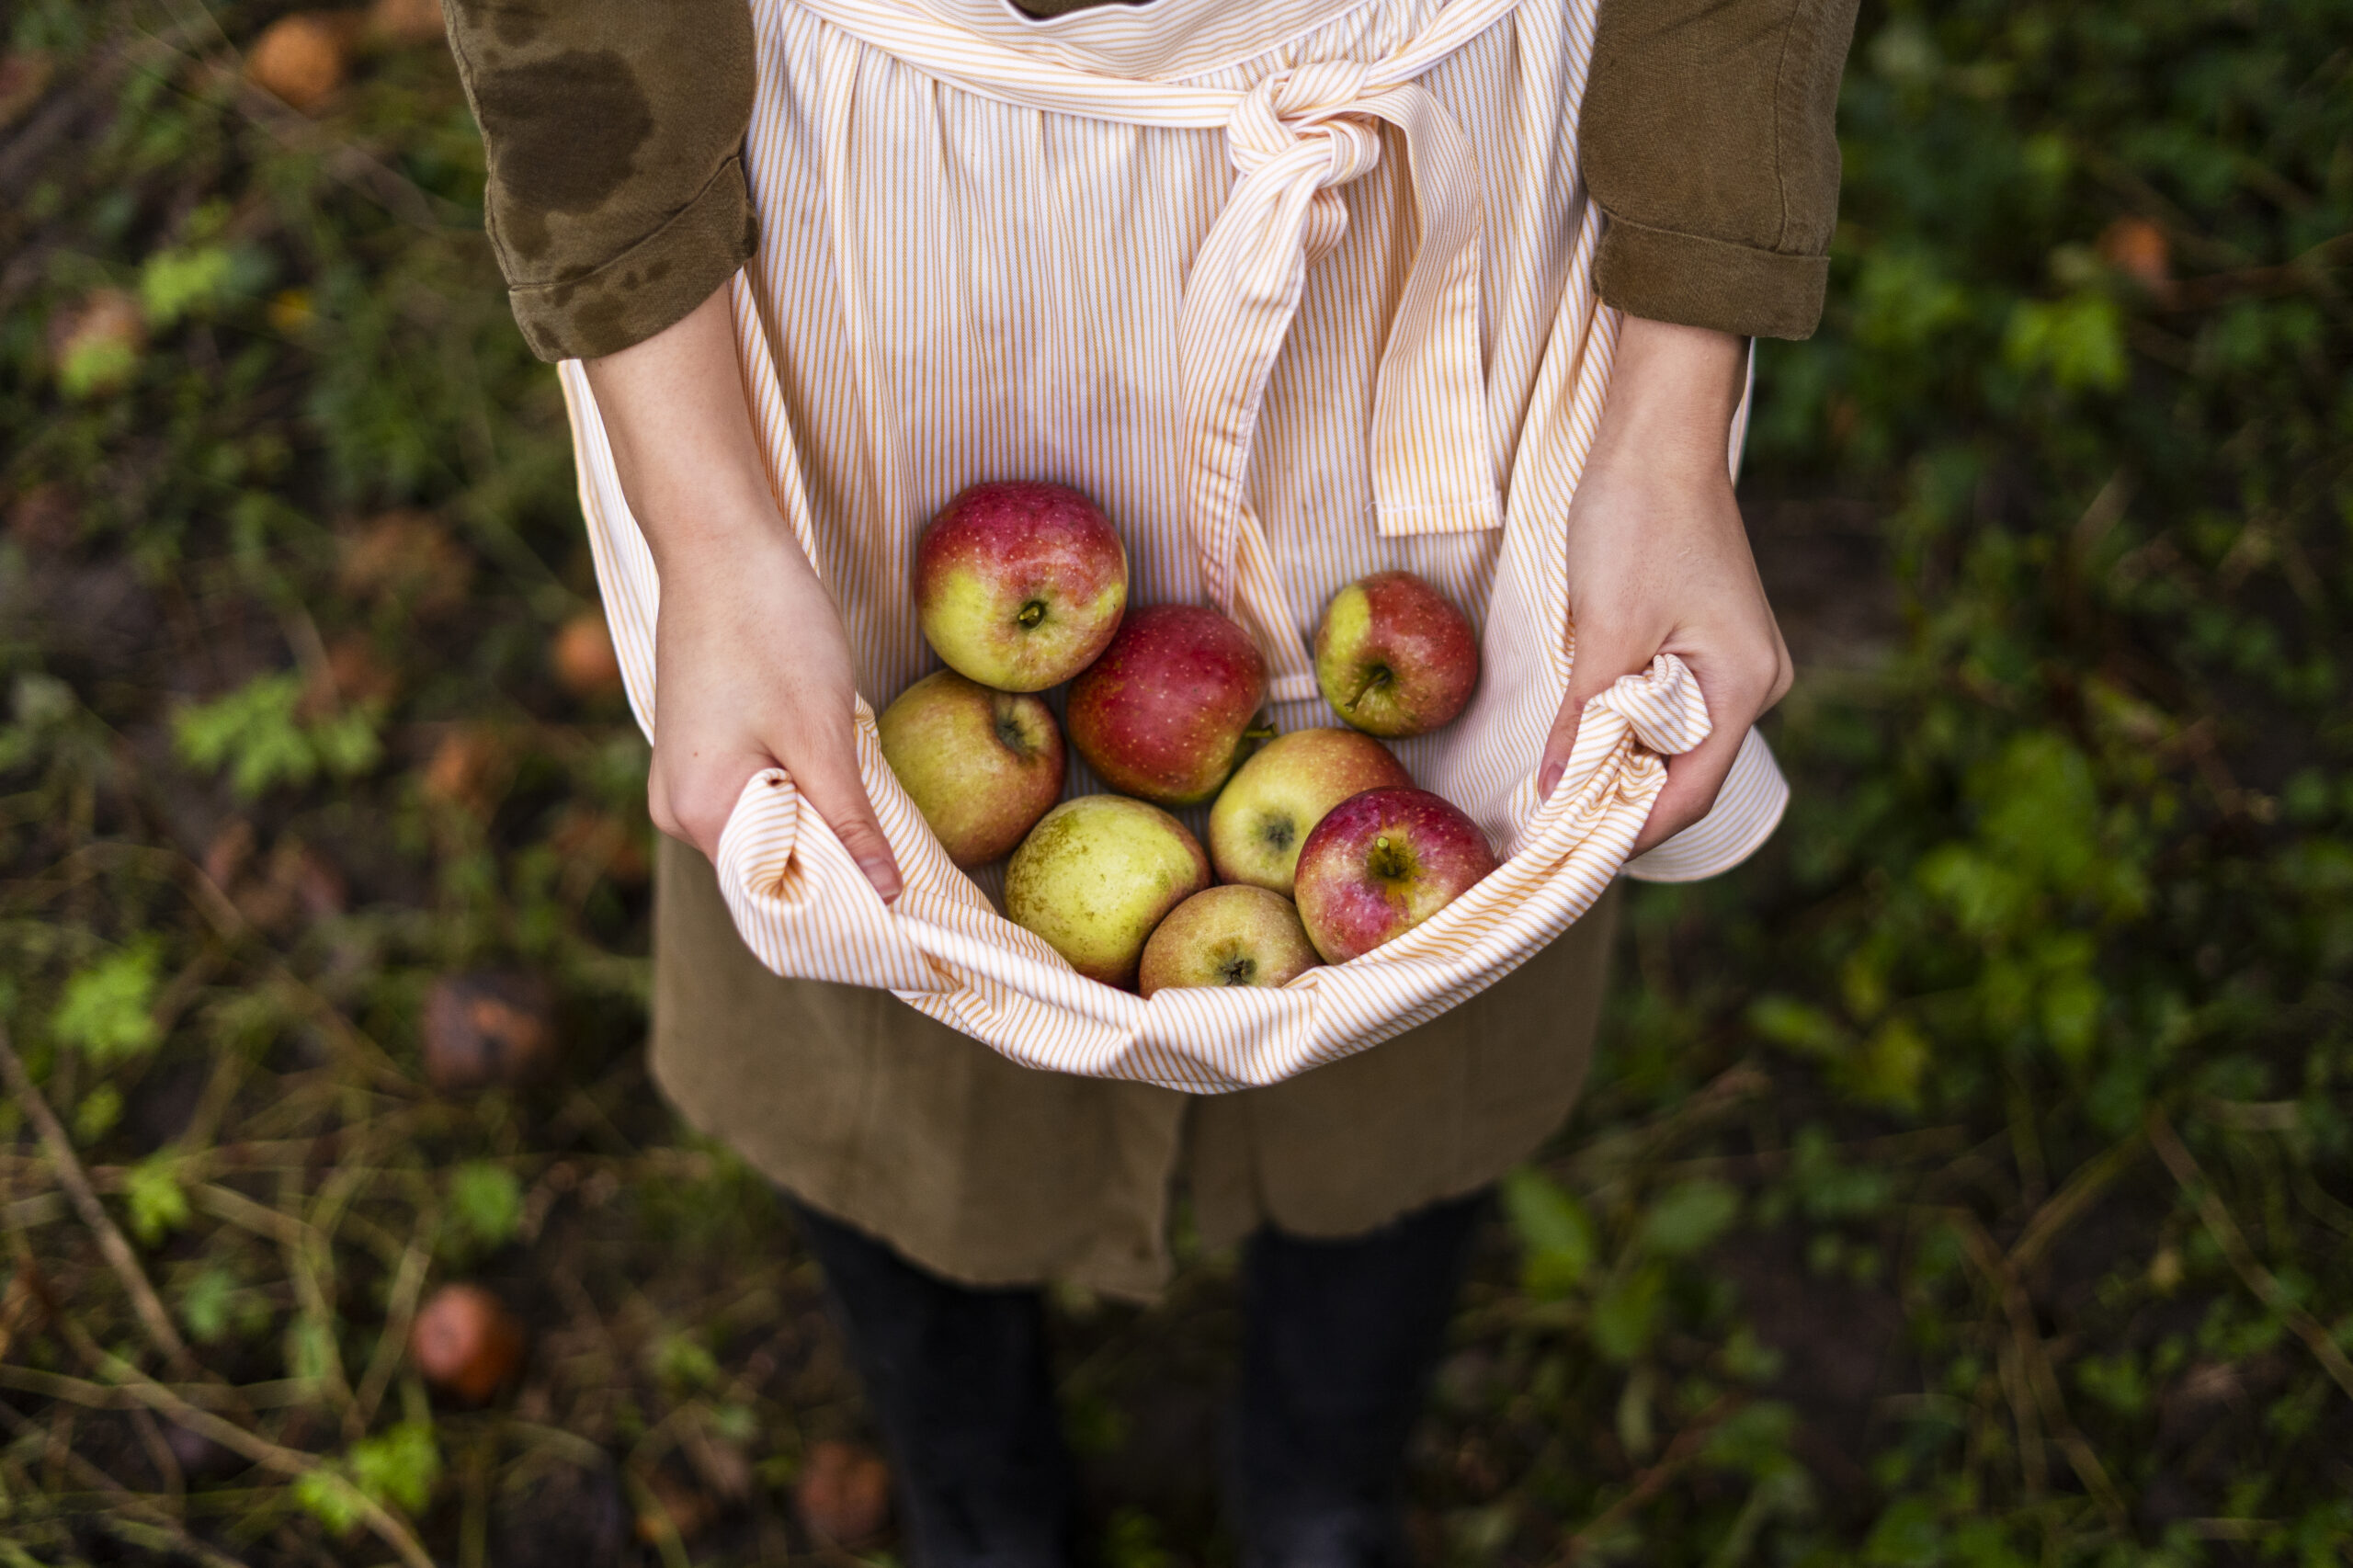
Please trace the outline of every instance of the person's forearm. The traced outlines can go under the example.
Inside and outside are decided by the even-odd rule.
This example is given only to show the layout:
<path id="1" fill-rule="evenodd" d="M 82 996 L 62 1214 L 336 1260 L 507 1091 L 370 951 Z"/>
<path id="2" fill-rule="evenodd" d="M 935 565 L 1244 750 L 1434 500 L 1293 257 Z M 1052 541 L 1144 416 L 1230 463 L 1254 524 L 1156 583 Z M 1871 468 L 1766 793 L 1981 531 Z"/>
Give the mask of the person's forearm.
<path id="1" fill-rule="evenodd" d="M 1623 317 L 1612 366 L 1608 403 L 1590 462 L 1596 466 L 1624 459 L 1670 468 L 1696 476 L 1709 470 L 1728 477 L 1730 425 L 1745 383 L 1747 340 L 1726 333 L 1629 316 Z"/>
<path id="2" fill-rule="evenodd" d="M 739 546 L 746 530 L 780 528 L 767 473 L 753 431 L 737 360 L 728 288 L 722 288 L 678 323 L 637 346 L 584 363 L 611 445 L 625 496 L 664 575 Z"/>

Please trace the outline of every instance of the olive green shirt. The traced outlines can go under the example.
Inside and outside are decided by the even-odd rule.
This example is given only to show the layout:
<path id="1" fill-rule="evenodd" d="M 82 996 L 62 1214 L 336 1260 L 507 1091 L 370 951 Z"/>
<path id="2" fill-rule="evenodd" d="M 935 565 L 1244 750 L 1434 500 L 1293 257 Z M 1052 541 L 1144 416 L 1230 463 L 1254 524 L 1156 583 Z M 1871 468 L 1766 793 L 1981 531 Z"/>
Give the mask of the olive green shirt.
<path id="1" fill-rule="evenodd" d="M 754 100 L 754 35 L 746 0 L 444 0 L 458 61 L 487 147 L 486 224 L 529 347 L 543 359 L 600 357 L 641 342 L 684 317 L 747 261 L 758 234 L 740 154 Z M 1576 151 L 1587 188 L 1608 216 L 1596 270 L 1604 301 L 1632 314 L 1753 336 L 1806 337 L 1822 310 L 1840 172 L 1833 114 L 1858 0 L 1603 0 Z M 1023 10 L 1049 16 L 1102 0 L 1026 0 Z"/>

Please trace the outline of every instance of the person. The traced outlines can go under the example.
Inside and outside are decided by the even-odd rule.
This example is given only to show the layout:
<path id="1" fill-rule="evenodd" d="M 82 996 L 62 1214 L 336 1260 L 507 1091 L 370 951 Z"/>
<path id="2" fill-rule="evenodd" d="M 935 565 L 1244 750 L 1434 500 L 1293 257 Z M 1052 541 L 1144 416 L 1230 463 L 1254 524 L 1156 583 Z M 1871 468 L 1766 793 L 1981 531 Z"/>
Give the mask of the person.
<path id="1" fill-rule="evenodd" d="M 1040 1300 L 1048 1280 L 1148 1300 L 1167 1278 L 1170 1216 L 1183 1203 L 1205 1245 L 1241 1244 L 1247 1335 L 1230 1461 L 1232 1512 L 1248 1568 L 1337 1568 L 1400 1562 L 1403 1462 L 1487 1188 L 1560 1125 L 1581 1085 L 1599 1005 L 1614 897 L 1511 975 L 1457 1009 L 1392 1040 L 1273 1086 L 1214 1096 L 1027 1070 L 881 993 L 775 976 L 737 936 L 708 858 L 747 778 L 780 765 L 889 901 L 902 880 L 857 772 L 852 713 L 864 679 L 854 627 L 781 517 L 745 391 L 731 289 L 740 268 L 866 265 L 891 240 L 897 177 L 945 202 L 1029 178 L 1059 132 L 1045 112 L 986 105 L 1018 138 L 861 179 L 855 159 L 894 155 L 870 116 L 913 115 L 940 137 L 964 110 L 879 50 L 802 17 L 764 51 L 748 0 L 446 0 L 454 46 L 488 153 L 487 226 L 522 332 L 541 358 L 582 361 L 628 499 L 661 575 L 649 807 L 659 828 L 652 1069 L 674 1105 L 781 1187 L 820 1262 L 893 1459 L 903 1523 L 920 1567 L 1066 1563 L 1079 1554 L 1073 1476 L 1055 1418 Z M 1569 694 L 1532 769 L 1546 792 L 1563 769 L 1585 699 L 1666 651 L 1694 672 L 1714 726 L 1706 743 L 1674 759 L 1636 853 L 1704 815 L 1748 726 L 1787 688 L 1790 665 L 1753 562 L 1725 462 L 1752 338 L 1806 336 L 1822 310 L 1839 173 L 1833 116 L 1856 0 L 1601 0 L 1589 48 L 1529 0 L 1495 76 L 1574 127 L 1487 117 L 1482 133 L 1570 165 L 1532 178 L 1557 214 L 1587 194 L 1605 214 L 1590 272 L 1618 323 L 1607 405 L 1564 518 L 1575 656 Z M 1142 0 L 1097 14 L 1079 0 L 899 0 L 1060 60 L 1078 28 L 1139 48 L 1263 20 L 1401 27 L 1442 9 L 1436 0 L 1354 0 L 1272 10 L 1259 0 Z M 849 348 L 834 302 L 763 298 L 793 421 L 819 421 L 812 399 L 877 395 L 843 379 L 937 350 L 918 335 Z M 831 448 L 813 442 L 809 506 L 841 507 L 858 477 L 822 472 Z M 1489 276 L 1490 294 L 1549 283 Z M 1125 157 L 1158 133 L 1118 131 Z"/>

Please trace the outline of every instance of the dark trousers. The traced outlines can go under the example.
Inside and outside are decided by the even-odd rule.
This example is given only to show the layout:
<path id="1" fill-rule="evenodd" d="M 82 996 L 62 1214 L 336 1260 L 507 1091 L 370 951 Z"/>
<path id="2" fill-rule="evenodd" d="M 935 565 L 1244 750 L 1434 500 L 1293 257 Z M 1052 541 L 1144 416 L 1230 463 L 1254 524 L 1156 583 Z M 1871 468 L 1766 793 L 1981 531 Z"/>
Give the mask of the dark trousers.
<path id="1" fill-rule="evenodd" d="M 1228 1492 L 1246 1568 L 1397 1568 L 1406 1560 L 1399 1514 L 1404 1456 L 1460 1284 L 1484 1193 L 1417 1210 L 1362 1237 L 1321 1242 L 1263 1229 L 1248 1242 L 1243 1272 L 1246 1330 Z M 819 1263 L 894 1462 L 902 1523 L 915 1568 L 1059 1568 L 1078 1559 L 1074 1471 L 1062 1437 L 1047 1358 L 1041 1297 L 1035 1290 L 975 1290 L 953 1284 L 910 1264 L 873 1237 L 795 1204 L 793 1208 Z"/>

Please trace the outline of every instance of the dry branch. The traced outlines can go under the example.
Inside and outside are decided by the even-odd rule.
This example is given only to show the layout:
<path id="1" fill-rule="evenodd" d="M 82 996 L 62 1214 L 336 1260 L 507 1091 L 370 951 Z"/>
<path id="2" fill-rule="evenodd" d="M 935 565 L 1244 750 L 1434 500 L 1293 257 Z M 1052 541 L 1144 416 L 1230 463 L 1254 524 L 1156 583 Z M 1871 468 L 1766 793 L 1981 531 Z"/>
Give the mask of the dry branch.
<path id="1" fill-rule="evenodd" d="M 2204 1226 L 2248 1288 L 2302 1341 L 2348 1398 L 2353 1398 L 2353 1366 L 2325 1327 L 2289 1297 L 2274 1275 L 2256 1258 L 2243 1232 L 2161 1108 L 2151 1105 L 2144 1122 L 2150 1142 L 2184 1192 L 2195 1199 Z"/>
<path id="2" fill-rule="evenodd" d="M 12 1043 L 5 1023 L 0 1023 L 0 1072 L 28 1119 L 32 1122 L 74 1207 L 94 1235 L 104 1256 L 123 1285 L 145 1330 L 176 1371 L 191 1376 L 198 1365 L 122 1234 L 100 1203 L 62 1124 L 34 1083 Z"/>

